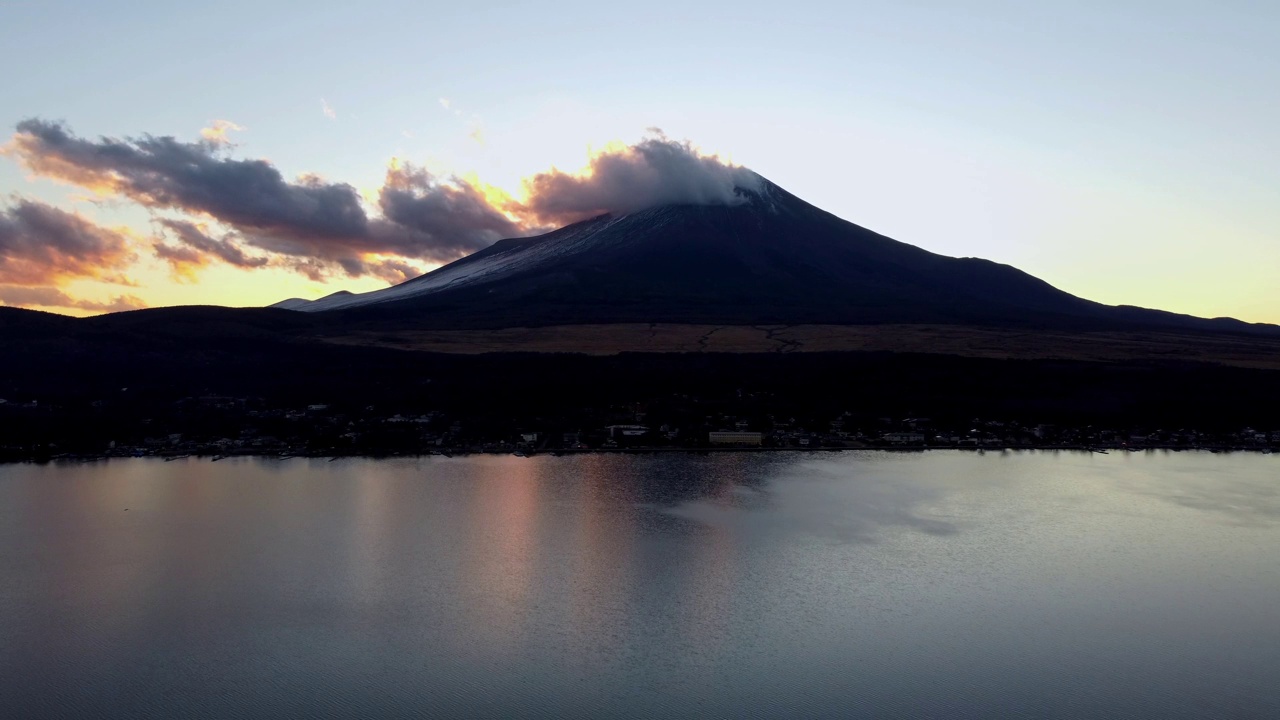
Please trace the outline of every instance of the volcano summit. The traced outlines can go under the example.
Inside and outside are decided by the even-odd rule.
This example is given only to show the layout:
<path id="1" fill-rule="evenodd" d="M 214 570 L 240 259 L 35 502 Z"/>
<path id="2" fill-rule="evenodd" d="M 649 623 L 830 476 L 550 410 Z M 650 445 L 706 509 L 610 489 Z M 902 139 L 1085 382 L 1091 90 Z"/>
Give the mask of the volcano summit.
<path id="1" fill-rule="evenodd" d="M 739 325 L 857 325 L 914 324 L 1073 329 L 1107 329 L 1145 327 L 1269 331 L 1232 320 L 1207 320 L 1136 308 L 1107 306 L 1076 297 L 1012 267 L 981 259 L 946 257 L 885 237 L 816 208 L 758 175 L 755 187 L 737 187 L 733 203 L 724 204 L 670 204 L 624 214 L 606 214 L 536 237 L 508 239 L 417 278 L 389 288 L 363 294 L 338 293 L 315 301 L 288 299 L 275 307 L 326 314 L 333 323 L 442 329 L 527 327 L 628 323 Z"/>

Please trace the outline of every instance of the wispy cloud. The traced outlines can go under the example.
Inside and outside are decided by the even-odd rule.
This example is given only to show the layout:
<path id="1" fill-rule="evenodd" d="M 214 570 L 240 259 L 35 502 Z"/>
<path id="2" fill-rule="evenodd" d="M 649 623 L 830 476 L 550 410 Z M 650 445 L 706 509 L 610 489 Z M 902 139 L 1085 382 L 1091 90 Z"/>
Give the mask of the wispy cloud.
<path id="1" fill-rule="evenodd" d="M 202 138 L 210 142 L 217 144 L 229 144 L 229 139 L 227 133 L 231 131 L 243 131 L 245 128 L 231 121 L 218 119 L 213 121 L 210 127 L 203 128 L 200 133 Z"/>
<path id="2" fill-rule="evenodd" d="M 213 237 L 204 227 L 185 220 L 161 219 L 157 222 L 165 236 L 174 240 L 177 245 L 158 241 L 154 247 L 156 256 L 168 262 L 177 276 L 193 280 L 195 270 L 206 266 L 216 261 L 244 269 L 260 268 L 269 264 L 269 257 L 249 255 L 239 243 L 239 238 L 233 233 L 226 233 L 219 237 Z"/>
<path id="3" fill-rule="evenodd" d="M 449 98 L 441 97 L 438 101 L 441 107 L 455 116 L 460 117 L 463 115 L 463 111 L 458 107 L 454 101 Z"/>
<path id="4" fill-rule="evenodd" d="M 322 114 L 327 118 L 331 120 L 336 120 L 337 116 L 336 112 L 326 99 L 322 98 L 320 99 L 321 104 Z"/>
<path id="5" fill-rule="evenodd" d="M 14 307 L 39 307 L 76 309 L 94 312 L 116 312 L 141 309 L 147 307 L 144 301 L 133 295 L 120 295 L 105 301 L 98 301 L 75 298 L 56 288 L 50 287 L 24 287 L 0 285 L 0 303 Z"/>

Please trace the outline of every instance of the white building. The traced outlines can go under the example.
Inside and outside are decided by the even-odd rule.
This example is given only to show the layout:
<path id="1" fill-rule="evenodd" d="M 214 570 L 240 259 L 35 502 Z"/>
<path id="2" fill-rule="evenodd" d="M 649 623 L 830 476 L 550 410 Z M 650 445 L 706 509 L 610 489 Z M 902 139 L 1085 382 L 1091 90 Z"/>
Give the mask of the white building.
<path id="1" fill-rule="evenodd" d="M 762 444 L 763 434 L 759 432 L 735 431 L 713 431 L 709 433 L 709 442 L 713 444 L 724 445 L 751 445 L 758 446 Z"/>
<path id="2" fill-rule="evenodd" d="M 604 428 L 608 431 L 611 438 L 624 437 L 639 437 L 644 435 L 649 432 L 649 427 L 641 425 L 611 425 Z"/>

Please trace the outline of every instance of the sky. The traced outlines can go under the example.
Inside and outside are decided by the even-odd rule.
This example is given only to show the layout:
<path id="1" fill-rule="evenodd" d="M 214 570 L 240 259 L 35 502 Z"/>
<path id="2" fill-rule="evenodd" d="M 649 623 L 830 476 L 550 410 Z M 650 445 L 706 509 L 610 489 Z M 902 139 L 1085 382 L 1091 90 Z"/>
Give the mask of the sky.
<path id="1" fill-rule="evenodd" d="M 434 3 L 389 1 L 285 3 L 79 2 L 0 0 L 0 270 L 0 303 L 78 315 L 171 304 L 254 305 L 384 287 L 513 234 L 529 234 L 636 197 L 659 198 L 688 171 L 713 184 L 747 167 L 824 210 L 891 237 L 946 255 L 982 257 L 1016 266 L 1069 292 L 1103 302 L 1280 324 L 1280 36 L 1280 5 L 1273 2 L 1149 0 L 1032 3 L 990 0 L 815 3 Z"/>

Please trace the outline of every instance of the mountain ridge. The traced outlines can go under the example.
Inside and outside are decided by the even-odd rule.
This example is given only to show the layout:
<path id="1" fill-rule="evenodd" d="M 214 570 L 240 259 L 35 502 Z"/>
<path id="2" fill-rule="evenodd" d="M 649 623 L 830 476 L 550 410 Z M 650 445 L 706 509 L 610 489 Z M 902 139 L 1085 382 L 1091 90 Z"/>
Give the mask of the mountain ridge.
<path id="1" fill-rule="evenodd" d="M 876 233 L 817 208 L 763 178 L 758 189 L 738 188 L 739 203 L 731 205 L 666 205 L 621 215 L 600 215 L 538 236 L 504 239 L 471 255 L 393 287 L 362 294 L 336 294 L 314 301 L 286 300 L 273 306 L 387 327 L 468 328 L 646 322 L 752 324 L 842 324 L 927 323 L 1076 328 L 1174 327 L 1188 330 L 1280 333 L 1280 327 L 1228 319 L 1207 319 L 1130 306 L 1109 306 L 1072 295 L 1012 266 L 978 258 L 943 256 Z"/>

